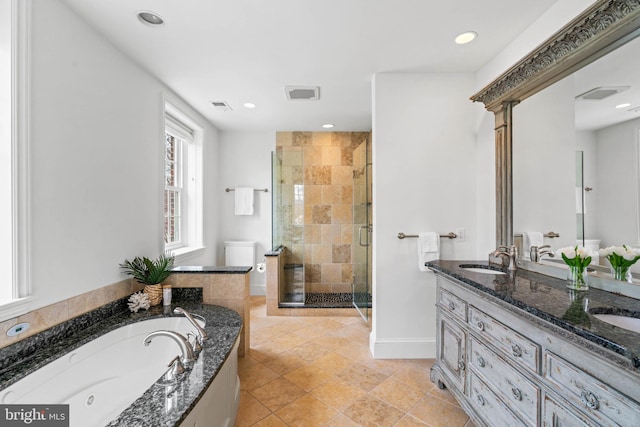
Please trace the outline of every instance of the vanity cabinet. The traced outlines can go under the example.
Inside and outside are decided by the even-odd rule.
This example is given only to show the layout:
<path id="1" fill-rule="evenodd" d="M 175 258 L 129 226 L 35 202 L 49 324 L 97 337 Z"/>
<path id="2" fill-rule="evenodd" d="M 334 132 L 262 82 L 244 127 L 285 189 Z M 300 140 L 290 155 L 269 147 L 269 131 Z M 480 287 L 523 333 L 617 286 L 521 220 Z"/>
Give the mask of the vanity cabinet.
<path id="1" fill-rule="evenodd" d="M 436 361 L 431 372 L 431 379 L 441 387 L 447 387 L 478 426 L 539 426 L 550 427 L 573 426 L 640 426 L 640 375 L 624 363 L 624 357 L 584 341 L 573 332 L 563 330 L 539 317 L 448 276 L 438 273 L 437 310 L 437 342 Z"/>

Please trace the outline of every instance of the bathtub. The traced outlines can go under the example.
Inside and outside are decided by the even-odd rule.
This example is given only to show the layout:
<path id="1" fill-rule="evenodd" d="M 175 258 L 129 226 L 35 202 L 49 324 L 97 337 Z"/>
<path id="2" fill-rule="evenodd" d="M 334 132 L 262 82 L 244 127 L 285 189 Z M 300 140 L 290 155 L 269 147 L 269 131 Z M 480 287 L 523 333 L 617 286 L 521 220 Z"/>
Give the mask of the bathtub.
<path id="1" fill-rule="evenodd" d="M 185 335 L 194 329 L 185 317 L 159 317 L 130 324 L 108 332 L 60 357 L 0 391 L 0 404 L 69 404 L 70 426 L 78 427 L 114 425 L 181 425 L 184 420 L 196 417 L 200 411 L 195 402 L 202 400 L 213 383 L 212 378 L 222 383 L 222 389 L 226 391 L 230 381 L 237 380 L 237 341 L 230 353 L 223 348 L 223 354 L 227 353 L 229 363 L 220 357 L 219 350 L 211 347 L 216 343 L 206 340 L 204 348 L 192 370 L 179 377 L 178 382 L 166 383 L 162 378 L 170 361 L 181 352 L 178 345 L 168 337 L 158 336 L 146 347 L 142 340 L 148 333 L 162 329 L 175 331 Z M 224 424 L 231 423 L 235 417 L 235 413 L 222 418 Z M 215 341 L 215 329 L 206 328 Z M 230 390 L 239 395 L 239 383 Z M 225 364 L 232 364 L 231 368 L 222 369 Z M 231 396 L 232 402 L 238 400 Z"/>

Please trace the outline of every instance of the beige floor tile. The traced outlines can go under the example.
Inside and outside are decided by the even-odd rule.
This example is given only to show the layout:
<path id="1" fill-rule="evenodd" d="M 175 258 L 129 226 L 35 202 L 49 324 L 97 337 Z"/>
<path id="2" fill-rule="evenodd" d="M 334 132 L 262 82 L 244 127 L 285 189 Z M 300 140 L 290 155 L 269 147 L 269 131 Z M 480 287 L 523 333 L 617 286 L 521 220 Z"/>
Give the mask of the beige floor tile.
<path id="1" fill-rule="evenodd" d="M 332 352 L 316 359 L 309 365 L 314 366 L 324 370 L 332 372 L 336 372 L 341 371 L 351 366 L 356 362 L 346 357 L 334 352 Z"/>
<path id="2" fill-rule="evenodd" d="M 361 427 L 361 426 L 342 414 L 338 414 L 338 415 L 321 426 L 325 427 Z"/>
<path id="3" fill-rule="evenodd" d="M 281 377 L 279 377 L 251 391 L 250 394 L 259 402 L 271 411 L 274 412 L 290 403 L 306 394 L 304 390 L 287 380 Z"/>
<path id="4" fill-rule="evenodd" d="M 405 412 L 412 408 L 412 407 L 424 397 L 423 393 L 393 378 L 389 378 L 369 392 L 371 395 L 384 401 Z"/>
<path id="5" fill-rule="evenodd" d="M 343 411 L 344 415 L 364 427 L 369 427 L 392 426 L 404 416 L 403 412 L 374 397 L 369 395 L 365 395 L 357 400 Z"/>
<path id="6" fill-rule="evenodd" d="M 311 394 L 325 403 L 338 410 L 341 410 L 352 404 L 357 399 L 365 395 L 364 391 L 357 387 L 340 380 L 328 382 L 312 390 Z"/>
<path id="7" fill-rule="evenodd" d="M 330 317 L 318 312 L 303 317 L 285 316 L 266 316 L 266 305 L 264 297 L 252 297 L 251 318 L 252 323 L 251 348 L 248 355 L 239 359 L 239 374 L 241 381 L 241 399 L 235 427 L 271 427 L 294 426 L 311 427 L 315 426 L 338 427 L 374 426 L 379 427 L 409 427 L 418 426 L 475 427 L 448 391 L 439 390 L 428 378 L 433 359 L 401 360 L 374 360 L 369 351 L 369 326 L 358 317 Z"/>
<path id="8" fill-rule="evenodd" d="M 247 427 L 252 426 L 259 421 L 269 416 L 271 412 L 250 395 L 247 391 L 241 391 L 240 396 L 240 402 L 235 425 L 237 427 Z"/>
<path id="9" fill-rule="evenodd" d="M 327 405 L 310 395 L 306 395 L 274 413 L 289 426 L 310 427 L 321 426 L 336 416 L 337 412 Z"/>
<path id="10" fill-rule="evenodd" d="M 240 379 L 240 386 L 241 390 L 246 390 L 251 391 L 279 377 L 278 375 L 262 364 L 256 364 L 246 368 L 238 372 L 238 375 Z"/>
<path id="11" fill-rule="evenodd" d="M 422 427 L 427 426 L 429 425 L 417 419 L 412 416 L 407 414 L 397 423 L 393 426 L 396 427 Z"/>
<path id="12" fill-rule="evenodd" d="M 388 376 L 371 369 L 360 363 L 357 363 L 337 373 L 336 376 L 348 383 L 358 387 L 367 392 L 371 390 L 380 384 L 388 378 Z"/>
<path id="13" fill-rule="evenodd" d="M 253 425 L 252 427 L 288 427 L 286 426 L 288 425 L 275 415 L 271 415 L 265 418 L 254 424 Z"/>
<path id="14" fill-rule="evenodd" d="M 284 375 L 285 378 L 308 392 L 334 379 L 333 376 L 327 372 L 323 370 L 309 365 L 305 365 L 290 372 Z"/>
<path id="15" fill-rule="evenodd" d="M 262 365 L 263 364 L 273 371 L 279 375 L 283 375 L 296 369 L 302 366 L 307 364 L 307 362 L 294 354 L 289 352 L 285 352 L 280 354 L 268 357 L 262 361 Z"/>
<path id="16" fill-rule="evenodd" d="M 430 373 L 428 369 L 425 369 L 415 365 L 409 365 L 393 373 L 393 377 L 406 384 L 417 389 L 418 390 L 426 393 L 434 387 L 430 380 Z"/>
<path id="17" fill-rule="evenodd" d="M 464 427 L 469 418 L 463 410 L 459 406 L 450 404 L 430 395 L 427 395 L 411 409 L 408 413 L 433 427 Z"/>

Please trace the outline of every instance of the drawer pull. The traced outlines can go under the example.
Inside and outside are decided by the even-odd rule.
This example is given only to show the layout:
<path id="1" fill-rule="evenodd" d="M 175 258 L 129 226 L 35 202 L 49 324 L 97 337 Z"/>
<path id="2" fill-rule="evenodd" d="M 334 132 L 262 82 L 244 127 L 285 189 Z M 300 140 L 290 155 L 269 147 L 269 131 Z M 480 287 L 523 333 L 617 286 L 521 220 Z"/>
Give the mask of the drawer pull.
<path id="1" fill-rule="evenodd" d="M 465 370 L 465 365 L 464 360 L 463 362 L 462 360 L 458 362 L 458 366 L 459 370 Z"/>
<path id="2" fill-rule="evenodd" d="M 590 391 L 582 390 L 581 393 L 581 400 L 583 404 L 587 407 L 591 409 L 597 410 L 599 407 L 599 401 L 596 395 Z"/>
<path id="3" fill-rule="evenodd" d="M 482 356 L 478 356 L 477 361 L 478 366 L 481 366 L 479 367 L 484 368 L 486 365 L 486 363 Z"/>
<path id="4" fill-rule="evenodd" d="M 477 402 L 482 406 L 486 405 L 485 404 L 485 400 L 483 396 L 479 394 L 477 396 Z"/>
<path id="5" fill-rule="evenodd" d="M 522 399 L 522 395 L 521 390 L 515 387 L 512 387 L 512 392 L 514 399 L 518 400 L 516 401 L 521 401 Z"/>
<path id="6" fill-rule="evenodd" d="M 455 305 L 453 301 L 450 301 L 449 304 L 449 309 L 453 311 L 454 309 L 455 311 Z"/>
<path id="7" fill-rule="evenodd" d="M 485 325 L 482 321 L 478 321 L 477 324 L 477 326 L 480 331 L 484 331 L 485 329 Z"/>
<path id="8" fill-rule="evenodd" d="M 522 355 L 522 351 L 521 347 L 517 344 L 513 344 L 515 345 L 512 345 L 512 353 L 514 357 L 521 357 Z"/>

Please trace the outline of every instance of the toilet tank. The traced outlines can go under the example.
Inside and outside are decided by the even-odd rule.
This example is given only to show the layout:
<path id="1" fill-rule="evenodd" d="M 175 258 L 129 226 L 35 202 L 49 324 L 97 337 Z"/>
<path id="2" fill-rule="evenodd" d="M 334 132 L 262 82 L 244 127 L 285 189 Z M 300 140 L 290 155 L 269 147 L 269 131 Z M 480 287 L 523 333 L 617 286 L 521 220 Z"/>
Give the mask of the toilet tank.
<path id="1" fill-rule="evenodd" d="M 225 251 L 225 266 L 240 266 L 255 267 L 255 241 L 224 241 Z"/>

